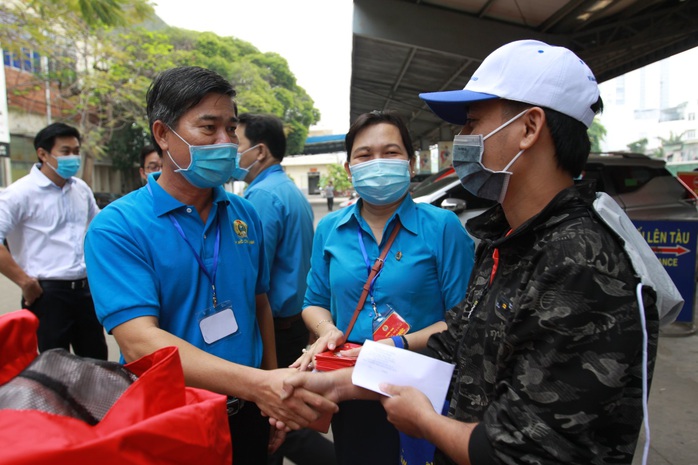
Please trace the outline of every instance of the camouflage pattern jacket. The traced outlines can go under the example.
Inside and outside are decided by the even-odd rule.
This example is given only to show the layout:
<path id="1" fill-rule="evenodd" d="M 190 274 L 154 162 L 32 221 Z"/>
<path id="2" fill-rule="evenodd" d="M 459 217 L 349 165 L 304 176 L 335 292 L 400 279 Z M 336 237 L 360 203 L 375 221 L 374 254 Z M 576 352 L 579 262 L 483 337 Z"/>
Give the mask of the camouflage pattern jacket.
<path id="1" fill-rule="evenodd" d="M 429 339 L 431 355 L 456 365 L 450 391 L 449 417 L 462 421 L 479 423 L 471 437 L 469 449 L 472 464 L 631 464 L 643 417 L 642 405 L 643 333 L 635 288 L 639 281 L 616 235 L 598 219 L 591 206 L 593 194 L 573 187 L 560 192 L 543 211 L 506 237 L 509 227 L 499 205 L 468 221 L 467 230 L 481 239 L 466 300 L 447 312 L 448 330 Z M 648 370 L 650 381 L 657 350 L 658 321 L 654 290 L 642 291 L 648 332 Z M 435 463 L 454 463 L 438 450 Z M 499 256 L 495 274 L 493 268 L 495 247 Z"/>

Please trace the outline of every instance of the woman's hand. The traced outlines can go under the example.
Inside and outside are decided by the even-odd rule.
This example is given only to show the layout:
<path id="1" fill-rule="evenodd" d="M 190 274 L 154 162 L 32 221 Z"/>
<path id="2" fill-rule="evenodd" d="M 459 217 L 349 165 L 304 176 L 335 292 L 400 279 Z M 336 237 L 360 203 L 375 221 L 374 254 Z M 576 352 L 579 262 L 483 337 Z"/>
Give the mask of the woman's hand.
<path id="1" fill-rule="evenodd" d="M 332 327 L 325 329 L 323 335 L 318 338 L 316 342 L 307 349 L 305 349 L 301 356 L 289 367 L 293 368 L 297 368 L 301 371 L 305 371 L 312 370 L 314 366 L 314 356 L 327 350 L 334 350 L 344 342 L 344 333 L 332 325 Z"/>
<path id="2" fill-rule="evenodd" d="M 362 346 L 346 350 L 342 350 L 339 352 L 341 356 L 346 357 L 353 357 L 357 358 L 359 356 Z M 395 346 L 393 341 L 390 337 L 385 339 L 382 339 L 374 342 L 382 343 L 393 347 Z"/>

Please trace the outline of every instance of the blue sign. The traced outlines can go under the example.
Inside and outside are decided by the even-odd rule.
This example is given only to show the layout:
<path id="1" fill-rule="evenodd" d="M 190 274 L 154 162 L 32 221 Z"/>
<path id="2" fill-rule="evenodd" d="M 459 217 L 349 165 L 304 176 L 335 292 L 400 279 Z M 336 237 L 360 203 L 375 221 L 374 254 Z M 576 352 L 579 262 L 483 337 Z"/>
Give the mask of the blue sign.
<path id="1" fill-rule="evenodd" d="M 693 312 L 695 295 L 696 279 L 696 261 L 698 241 L 698 222 L 692 221 L 632 221 L 647 242 L 672 279 L 685 301 L 684 305 L 676 320 L 680 322 L 692 322 L 694 318 Z"/>

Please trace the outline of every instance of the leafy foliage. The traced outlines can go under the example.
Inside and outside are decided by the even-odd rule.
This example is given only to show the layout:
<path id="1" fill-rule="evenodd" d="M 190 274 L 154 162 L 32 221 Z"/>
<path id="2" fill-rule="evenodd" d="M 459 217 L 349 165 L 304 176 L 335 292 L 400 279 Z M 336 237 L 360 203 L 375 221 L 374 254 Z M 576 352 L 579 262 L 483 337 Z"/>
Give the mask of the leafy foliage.
<path id="1" fill-rule="evenodd" d="M 636 141 L 627 144 L 627 146 L 630 152 L 637 153 L 642 153 L 642 154 L 646 153 L 648 143 L 648 139 L 647 138 L 643 138 Z"/>
<path id="2" fill-rule="evenodd" d="M 353 189 L 353 184 L 349 179 L 346 171 L 343 165 L 339 164 L 328 165 L 328 175 L 321 176 L 319 187 L 324 188 L 331 179 L 337 193 L 347 193 Z"/>
<path id="3" fill-rule="evenodd" d="M 175 66 L 199 66 L 214 70 L 230 80 L 238 93 L 236 100 L 241 112 L 270 113 L 284 120 L 288 138 L 287 153 L 301 153 L 309 126 L 318 122 L 321 116 L 305 90 L 298 86 L 286 60 L 276 53 L 262 53 L 251 44 L 233 37 L 222 37 L 210 32 L 203 33 L 158 25 L 149 0 L 26 0 L 8 4 L 7 11 L 0 13 L 0 47 L 21 55 L 27 50 L 32 50 L 49 59 L 49 74 L 37 73 L 37 87 L 48 80 L 60 89 L 60 96 L 71 110 L 57 118 L 77 125 L 83 135 L 83 151 L 86 155 L 85 179 L 89 184 L 94 158 L 111 158 L 116 166 L 127 167 L 137 162 L 143 132 L 148 132 L 145 110 L 145 97 L 148 87 L 157 73 Z M 134 135 L 132 144 L 123 139 Z M 7 88 L 9 92 L 19 92 L 23 90 Z"/>
<path id="4" fill-rule="evenodd" d="M 591 127 L 588 129 L 588 133 L 591 144 L 591 152 L 601 152 L 601 143 L 605 138 L 607 131 L 605 127 L 595 118 L 592 123 Z"/>

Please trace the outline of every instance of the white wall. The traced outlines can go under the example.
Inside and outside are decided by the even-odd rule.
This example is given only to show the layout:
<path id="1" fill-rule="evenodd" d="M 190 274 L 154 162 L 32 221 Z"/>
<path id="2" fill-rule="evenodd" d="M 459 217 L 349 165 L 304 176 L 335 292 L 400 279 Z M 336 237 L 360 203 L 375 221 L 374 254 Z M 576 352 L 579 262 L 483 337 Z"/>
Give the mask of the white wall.
<path id="1" fill-rule="evenodd" d="M 308 172 L 318 172 L 322 176 L 328 175 L 328 165 L 335 164 L 344 164 L 346 157 L 346 152 L 335 152 L 337 153 L 310 155 L 286 156 L 281 163 L 287 173 L 304 193 L 308 194 Z"/>

